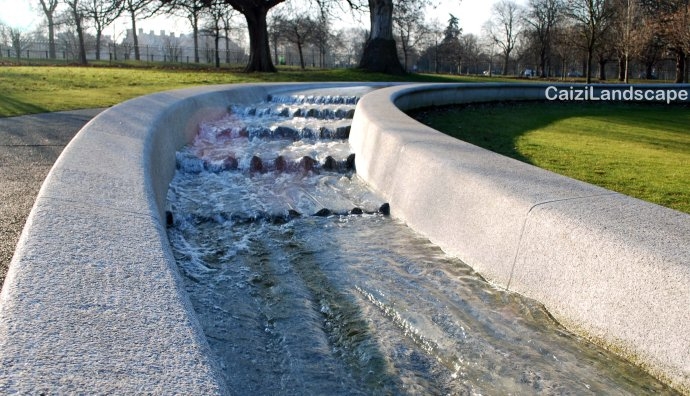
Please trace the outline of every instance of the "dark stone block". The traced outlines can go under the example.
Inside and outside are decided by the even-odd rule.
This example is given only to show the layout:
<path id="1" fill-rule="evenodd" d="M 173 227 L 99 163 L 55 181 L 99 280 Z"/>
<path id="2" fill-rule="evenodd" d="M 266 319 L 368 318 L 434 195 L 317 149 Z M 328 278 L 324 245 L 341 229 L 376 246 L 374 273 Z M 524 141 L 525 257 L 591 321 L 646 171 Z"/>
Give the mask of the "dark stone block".
<path id="1" fill-rule="evenodd" d="M 390 207 L 389 203 L 385 203 L 381 205 L 379 209 L 379 213 L 384 214 L 382 215 L 386 216 L 390 215 Z"/>
<path id="2" fill-rule="evenodd" d="M 262 173 L 266 170 L 264 170 L 264 166 L 262 160 L 257 156 L 253 156 L 250 161 L 250 166 L 249 171 L 252 172 L 257 172 Z"/>

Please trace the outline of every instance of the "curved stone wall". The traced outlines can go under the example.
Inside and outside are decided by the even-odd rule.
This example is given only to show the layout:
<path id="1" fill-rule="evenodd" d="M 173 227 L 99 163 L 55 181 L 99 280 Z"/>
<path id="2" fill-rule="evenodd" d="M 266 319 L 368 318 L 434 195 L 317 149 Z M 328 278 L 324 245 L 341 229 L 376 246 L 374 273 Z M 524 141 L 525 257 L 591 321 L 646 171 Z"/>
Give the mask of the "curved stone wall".
<path id="1" fill-rule="evenodd" d="M 198 395 L 227 393 L 180 279 L 167 239 L 164 214 L 167 189 L 175 170 L 175 151 L 194 137 L 199 121 L 225 114 L 229 103 L 253 103 L 265 99 L 271 94 L 290 90 L 322 87 L 328 84 L 300 84 L 254 85 L 205 87 L 154 94 L 125 102 L 103 112 L 84 127 L 65 149 L 45 180 L 19 241 L 0 298 L 0 393 L 39 394 L 89 393 L 142 394 L 179 394 Z"/>
<path id="2" fill-rule="evenodd" d="M 357 173 L 390 203 L 392 213 L 449 253 L 461 259 L 497 285 L 539 300 L 566 327 L 620 353 L 682 391 L 690 392 L 690 278 L 690 216 L 682 213 L 558 175 L 494 153 L 444 135 L 415 121 L 404 114 L 403 110 L 450 104 L 504 100 L 544 100 L 547 86 L 539 84 L 432 84 L 385 88 L 366 95 L 358 104 L 350 137 L 356 156 Z M 677 86 L 653 85 L 648 88 L 680 90 Z M 616 87 L 594 86 L 595 92 Z"/>
<path id="3" fill-rule="evenodd" d="M 362 84 L 329 84 L 230 85 L 165 92 L 128 101 L 103 112 L 80 131 L 55 164 L 41 190 L 23 232 L 0 297 L 0 393 L 75 393 L 91 390 L 101 393 L 227 394 L 178 274 L 164 228 L 165 195 L 175 168 L 175 151 L 194 136 L 198 121 L 222 115 L 229 103 L 251 103 L 281 91 Z M 442 135 L 413 121 L 399 109 L 475 101 L 544 99 L 545 86 L 526 84 L 491 84 L 487 85 L 419 85 L 384 89 L 368 94 L 360 101 L 351 132 L 358 173 L 391 202 L 391 212 L 499 285 L 541 300 L 564 325 L 619 351 L 683 391 L 690 392 L 690 332 L 686 331 L 690 322 L 690 216 L 544 171 Z"/>

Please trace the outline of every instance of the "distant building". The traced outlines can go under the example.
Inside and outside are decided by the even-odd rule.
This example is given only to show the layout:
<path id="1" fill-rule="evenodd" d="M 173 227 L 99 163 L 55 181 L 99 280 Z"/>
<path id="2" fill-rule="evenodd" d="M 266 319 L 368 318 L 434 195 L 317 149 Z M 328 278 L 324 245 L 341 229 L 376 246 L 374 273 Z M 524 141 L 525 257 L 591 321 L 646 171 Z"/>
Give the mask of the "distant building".
<path id="1" fill-rule="evenodd" d="M 137 37 L 141 60 L 146 61 L 187 62 L 194 62 L 194 42 L 192 33 L 178 35 L 174 32 L 167 33 L 161 29 L 157 35 L 152 29 L 146 34 L 142 28 L 138 28 Z M 245 50 L 232 40 L 227 40 L 227 49 L 225 37 L 219 41 L 220 62 L 227 63 L 236 61 L 241 62 L 245 55 Z M 205 63 L 211 63 L 215 60 L 214 47 L 214 37 L 200 32 L 198 40 L 199 61 Z M 134 40 L 131 29 L 127 29 L 126 36 L 118 47 L 118 53 L 116 59 L 132 59 L 134 55 Z"/>

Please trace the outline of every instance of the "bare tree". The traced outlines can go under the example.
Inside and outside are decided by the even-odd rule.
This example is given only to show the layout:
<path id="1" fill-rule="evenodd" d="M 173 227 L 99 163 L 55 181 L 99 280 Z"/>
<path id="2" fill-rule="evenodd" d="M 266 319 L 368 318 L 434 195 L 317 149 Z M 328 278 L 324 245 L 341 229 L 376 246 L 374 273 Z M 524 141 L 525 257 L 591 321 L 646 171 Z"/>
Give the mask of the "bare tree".
<path id="1" fill-rule="evenodd" d="M 9 36 L 7 31 L 8 27 L 4 25 L 4 23 L 0 21 L 0 45 L 1 45 L 9 46 L 10 41 L 8 36 Z M 2 57 L 2 53 L 0 53 L 0 57 Z"/>
<path id="2" fill-rule="evenodd" d="M 50 59 L 56 59 L 55 33 L 55 24 L 54 20 L 55 12 L 59 4 L 59 0 L 39 0 L 42 9 L 46 17 L 48 28 L 49 51 L 49 55 Z"/>
<path id="3" fill-rule="evenodd" d="M 221 17 L 222 23 L 222 27 L 224 34 L 225 45 L 226 53 L 226 63 L 229 64 L 230 62 L 230 42 L 231 44 L 230 36 L 233 31 L 241 29 L 241 27 L 237 27 L 237 23 L 232 23 L 236 15 L 233 8 L 225 8 L 223 12 Z"/>
<path id="4" fill-rule="evenodd" d="M 250 48 L 249 62 L 245 68 L 245 72 L 277 72 L 271 60 L 268 31 L 267 16 L 269 10 L 286 0 L 265 0 L 261 1 L 249 0 L 224 0 L 224 2 L 230 5 L 245 17 L 249 34 Z"/>
<path id="5" fill-rule="evenodd" d="M 638 55 L 640 61 L 641 61 L 645 71 L 644 76 L 645 79 L 651 79 L 655 78 L 654 71 L 654 67 L 661 58 L 665 48 L 665 44 L 659 34 L 651 28 L 651 24 L 646 17 L 645 22 L 642 29 L 641 42 Z"/>
<path id="6" fill-rule="evenodd" d="M 394 7 L 393 0 L 368 0 L 369 11 L 370 15 L 370 31 L 359 66 L 363 69 L 374 72 L 382 72 L 392 74 L 404 74 L 405 70 L 401 64 L 397 54 L 397 50 L 393 34 L 393 11 Z"/>
<path id="7" fill-rule="evenodd" d="M 232 10 L 219 0 L 210 2 L 209 8 L 205 9 L 205 13 L 208 18 L 205 31 L 211 34 L 214 40 L 214 62 L 216 68 L 220 68 L 220 40 L 225 36 L 226 54 L 229 49 L 229 39 L 230 21 L 233 16 Z M 229 63 L 229 59 L 227 55 L 226 56 L 227 63 Z"/>
<path id="8" fill-rule="evenodd" d="M 304 50 L 306 43 L 313 40 L 318 30 L 318 25 L 316 21 L 305 12 L 297 12 L 291 9 L 285 13 L 277 16 L 274 21 L 275 30 L 278 35 L 286 41 L 297 46 L 301 69 L 305 69 Z"/>
<path id="9" fill-rule="evenodd" d="M 424 38 L 430 29 L 424 22 L 424 15 L 423 8 L 427 5 L 426 2 L 413 1 L 395 0 L 395 8 L 393 16 L 394 24 L 394 28 L 403 56 L 403 65 L 405 70 L 409 70 L 409 59 L 413 50 Z"/>
<path id="10" fill-rule="evenodd" d="M 326 58 L 329 51 L 335 38 L 331 31 L 331 15 L 325 7 L 323 3 L 320 3 L 318 9 L 318 13 L 315 19 L 316 25 L 316 31 L 314 32 L 312 41 L 319 51 L 319 65 L 322 69 L 326 64 Z"/>
<path id="11" fill-rule="evenodd" d="M 182 55 L 182 50 L 179 39 L 173 36 L 166 36 L 163 40 L 163 47 L 164 55 L 167 60 L 171 62 L 179 62 Z"/>
<path id="12" fill-rule="evenodd" d="M 520 32 L 521 9 L 517 3 L 512 0 L 501 0 L 492 6 L 492 16 L 487 22 L 484 27 L 489 39 L 495 43 L 499 48 L 503 56 L 503 61 L 502 74 L 507 76 L 510 56 L 516 45 Z"/>
<path id="13" fill-rule="evenodd" d="M 31 43 L 28 39 L 28 37 L 25 32 L 18 28 L 7 26 L 0 25 L 0 33 L 2 37 L 3 42 L 8 43 L 12 46 L 12 51 L 19 62 L 22 52 L 29 49 L 31 47 Z"/>
<path id="14" fill-rule="evenodd" d="M 480 73 L 479 63 L 481 52 L 479 44 L 479 40 L 477 36 L 471 33 L 469 34 L 462 34 L 461 39 L 462 52 L 467 61 L 467 74 L 472 73 Z"/>
<path id="15" fill-rule="evenodd" d="M 194 62 L 199 64 L 199 26 L 202 15 L 202 13 L 210 7 L 222 7 L 224 2 L 217 0 L 173 0 L 166 3 L 166 11 L 174 14 L 178 12 L 189 21 L 192 28 L 194 52 Z"/>
<path id="16" fill-rule="evenodd" d="M 78 43 L 78 60 L 79 64 L 84 65 L 88 64 L 86 57 L 86 50 L 84 36 L 84 29 L 85 15 L 80 0 L 63 0 L 68 7 L 71 21 L 76 30 Z"/>
<path id="17" fill-rule="evenodd" d="M 224 11 L 225 7 L 219 7 L 219 4 L 214 2 L 208 12 L 209 17 L 205 30 L 211 34 L 213 38 L 214 42 L 214 64 L 216 68 L 220 68 L 220 43 L 222 28 L 222 15 Z"/>
<path id="18" fill-rule="evenodd" d="M 96 33 L 96 60 L 100 60 L 102 34 L 106 27 L 119 18 L 123 11 L 124 0 L 85 0 L 82 6 L 83 12 L 86 17 L 93 22 Z"/>
<path id="19" fill-rule="evenodd" d="M 250 54 L 249 61 L 245 69 L 246 72 L 252 72 L 256 71 L 265 72 L 277 72 L 271 60 L 268 30 L 267 17 L 268 11 L 286 0 L 221 0 L 221 3 L 229 5 L 233 8 L 241 13 L 246 19 L 250 42 Z M 169 5 L 176 0 L 159 0 L 164 4 Z M 216 0 L 203 0 L 203 4 L 209 5 Z"/>
<path id="20" fill-rule="evenodd" d="M 572 24 L 563 24 L 557 26 L 553 33 L 552 32 L 553 38 L 552 48 L 555 54 L 560 60 L 560 74 L 563 81 L 567 76 L 576 76 L 580 73 L 573 70 L 572 75 L 568 68 L 572 61 L 582 56 L 582 51 L 580 47 L 576 45 L 577 37 L 577 32 L 575 28 Z"/>
<path id="21" fill-rule="evenodd" d="M 347 0 L 343 1 L 333 0 L 314 0 L 320 4 L 334 6 L 342 8 L 344 4 L 350 7 L 350 9 L 357 11 L 368 9 L 369 13 L 370 27 L 368 36 L 362 56 L 360 60 L 359 67 L 367 71 L 388 73 L 393 74 L 404 74 L 405 71 L 398 57 L 396 44 L 393 33 L 393 24 L 394 0 Z M 424 0 L 410 0 L 409 3 L 416 1 L 426 1 Z"/>
<path id="22" fill-rule="evenodd" d="M 336 33 L 336 41 L 341 44 L 336 46 L 336 51 L 342 60 L 342 64 L 347 67 L 355 65 L 361 58 L 366 40 L 368 36 L 368 32 L 360 27 L 352 27 L 343 29 Z"/>
<path id="23" fill-rule="evenodd" d="M 614 30 L 615 29 L 608 29 L 606 33 L 601 38 L 599 43 L 595 48 L 595 56 L 598 64 L 599 78 L 600 81 L 604 81 L 607 79 L 606 70 L 606 64 L 613 60 L 617 51 L 617 45 L 619 38 Z"/>
<path id="24" fill-rule="evenodd" d="M 135 57 L 135 60 L 140 60 L 140 51 L 139 47 L 136 22 L 138 18 L 145 19 L 150 17 L 158 12 L 162 5 L 156 0 L 124 0 L 124 9 L 129 15 L 131 21 L 133 45 Z"/>
<path id="25" fill-rule="evenodd" d="M 547 61 L 549 60 L 553 42 L 553 36 L 556 26 L 562 21 L 564 4 L 563 0 L 529 0 L 527 12 L 525 14 L 525 24 L 528 30 L 527 34 L 534 40 L 538 54 L 538 73 L 540 77 L 547 77 Z"/>
<path id="26" fill-rule="evenodd" d="M 690 5 L 688 0 L 639 0 L 653 27 L 665 45 L 667 50 L 674 54 L 676 59 L 676 72 L 675 83 L 681 83 L 686 81 L 686 72 L 687 68 L 686 61 L 687 54 L 690 53 L 690 11 L 689 9 Z"/>
<path id="27" fill-rule="evenodd" d="M 641 6 L 638 0 L 614 0 L 614 6 L 617 10 L 616 17 L 612 27 L 612 33 L 615 38 L 612 43 L 618 54 L 619 66 L 619 80 L 629 83 L 630 63 L 631 58 L 641 55 L 650 37 L 650 31 L 645 21 Z"/>
<path id="28" fill-rule="evenodd" d="M 405 70 L 402 65 L 397 53 L 397 47 L 393 32 L 393 17 L 396 7 L 403 5 L 406 7 L 422 9 L 423 7 L 436 4 L 436 0 L 366 0 L 347 0 L 343 1 L 331 0 L 313 0 L 319 3 L 330 3 L 342 7 L 342 4 L 347 4 L 353 10 L 360 11 L 366 8 L 369 12 L 370 26 L 368 38 L 359 64 L 360 68 L 368 71 L 395 74 L 404 74 Z"/>
<path id="29" fill-rule="evenodd" d="M 279 55 L 279 48 L 282 43 L 282 38 L 281 33 L 279 30 L 279 26 L 276 22 L 275 18 L 269 23 L 268 31 L 270 47 L 273 49 L 274 57 L 273 62 L 278 65 L 283 63 Z"/>
<path id="30" fill-rule="evenodd" d="M 587 56 L 585 71 L 587 84 L 591 83 L 592 75 L 592 61 L 596 46 L 611 27 L 616 15 L 616 10 L 610 0 L 572 0 L 566 10 L 566 15 L 574 22 L 584 50 Z"/>

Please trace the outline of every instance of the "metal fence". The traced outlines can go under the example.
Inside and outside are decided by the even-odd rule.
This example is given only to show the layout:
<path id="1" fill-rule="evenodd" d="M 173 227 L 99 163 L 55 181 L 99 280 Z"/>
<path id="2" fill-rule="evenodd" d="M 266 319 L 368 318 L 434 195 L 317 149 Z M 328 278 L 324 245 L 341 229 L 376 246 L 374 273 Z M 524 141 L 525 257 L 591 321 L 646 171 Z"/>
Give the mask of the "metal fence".
<path id="1" fill-rule="evenodd" d="M 203 45 L 198 48 L 196 56 L 193 47 L 169 45 L 139 45 L 140 61 L 150 63 L 194 63 L 214 65 L 217 56 L 221 65 L 245 65 L 248 61 L 248 52 L 243 48 L 220 49 L 217 54 L 214 48 Z M 421 60 L 415 65 L 409 65 L 409 71 L 450 74 L 479 75 L 497 75 L 501 75 L 501 65 L 497 62 L 491 63 L 487 61 L 465 62 L 457 66 L 449 67 L 437 67 L 433 60 Z M 0 59 L 25 61 L 38 60 L 51 60 L 48 42 L 34 41 L 25 43 L 19 48 L 0 43 Z M 100 49 L 100 56 L 97 56 L 95 44 L 91 43 L 87 46 L 86 57 L 88 61 L 100 60 L 112 63 L 135 60 L 135 47 L 128 43 L 104 43 Z M 353 54 L 345 54 L 331 53 L 323 55 L 313 48 L 309 48 L 304 51 L 305 66 L 312 68 L 348 68 L 357 66 L 358 61 Z M 290 47 L 281 46 L 279 50 L 272 53 L 275 65 L 300 66 L 299 54 Z M 552 77 L 571 78 L 583 76 L 583 68 L 581 62 L 574 62 L 566 65 L 553 66 L 548 74 Z M 55 60 L 65 62 L 78 62 L 78 52 L 76 44 L 56 44 L 56 53 Z M 675 62 L 671 59 L 658 61 L 653 73 L 655 78 L 662 80 L 673 80 L 675 76 Z M 537 69 L 533 65 L 512 62 L 509 69 L 509 74 L 515 76 L 523 76 L 526 70 Z M 607 80 L 617 80 L 617 63 L 609 62 L 606 67 Z M 632 63 L 630 78 L 644 78 L 644 67 L 636 63 Z M 592 78 L 598 79 L 598 65 L 594 64 Z"/>
<path id="2" fill-rule="evenodd" d="M 216 55 L 216 49 L 205 46 L 199 46 L 196 56 L 193 47 L 168 45 L 139 45 L 139 61 L 150 63 L 158 62 L 173 63 L 196 63 L 214 65 L 217 54 L 219 62 L 224 65 L 245 65 L 248 61 L 248 51 L 242 48 L 220 49 Z M 330 53 L 323 55 L 317 50 L 309 49 L 304 51 L 303 56 L 306 68 L 345 68 L 357 66 L 358 60 L 351 54 L 344 54 Z M 104 43 L 100 49 L 100 56 L 97 56 L 95 45 L 88 45 L 86 52 L 87 61 L 101 60 L 114 63 L 135 60 L 135 47 L 128 43 Z M 25 44 L 18 50 L 11 46 L 0 44 L 0 59 L 7 59 L 23 61 L 40 60 L 51 61 L 49 47 L 47 42 L 31 42 Z M 276 65 L 300 66 L 300 59 L 298 53 L 289 47 L 282 47 L 277 51 L 272 53 Z M 69 45 L 61 44 L 56 46 L 56 55 L 54 60 L 64 62 L 78 62 L 78 50 L 76 45 Z"/>
<path id="3" fill-rule="evenodd" d="M 197 63 L 194 47 L 172 46 L 139 45 L 140 62 Z M 26 42 L 19 48 L 0 44 L 0 58 L 22 60 L 51 60 L 48 42 L 37 42 Z M 103 43 L 100 49 L 100 54 L 97 54 L 95 45 L 88 45 L 86 51 L 86 57 L 88 61 L 100 60 L 107 61 L 122 61 L 135 60 L 135 46 L 128 44 Z M 219 49 L 218 56 L 220 63 L 227 64 L 245 64 L 249 57 L 244 49 L 237 48 L 235 49 Z M 77 45 L 61 44 L 56 44 L 55 60 L 69 62 L 78 61 L 78 49 Z M 214 64 L 216 59 L 216 52 L 214 48 L 200 47 L 197 52 L 198 56 L 198 63 Z"/>

